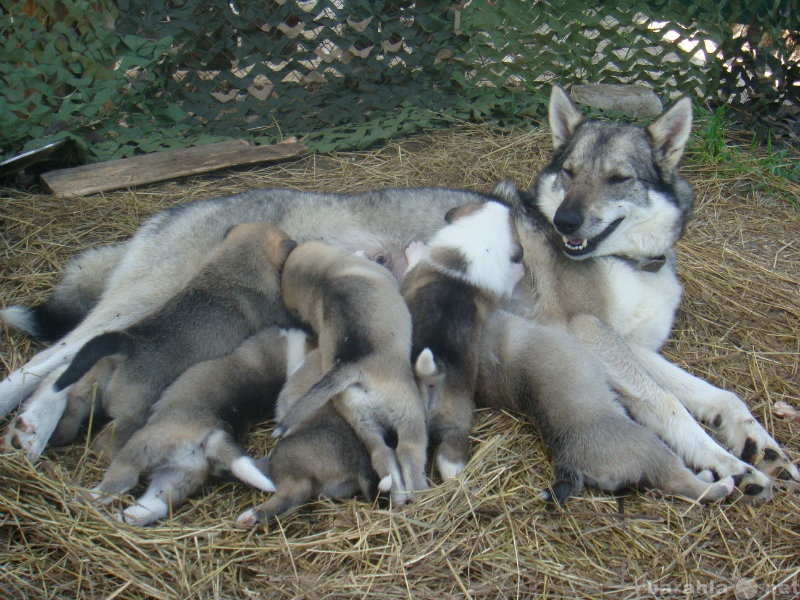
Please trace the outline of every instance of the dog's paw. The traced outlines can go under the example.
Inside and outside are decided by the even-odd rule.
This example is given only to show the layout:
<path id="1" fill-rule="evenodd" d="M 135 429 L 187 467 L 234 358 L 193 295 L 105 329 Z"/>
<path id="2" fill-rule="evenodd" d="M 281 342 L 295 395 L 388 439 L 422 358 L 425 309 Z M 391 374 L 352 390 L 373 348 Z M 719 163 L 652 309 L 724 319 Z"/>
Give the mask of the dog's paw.
<path id="1" fill-rule="evenodd" d="M 141 498 L 136 504 L 115 515 L 117 519 L 132 526 L 141 527 L 151 524 L 165 517 L 169 514 L 169 507 L 166 502 L 158 498 Z"/>
<path id="2" fill-rule="evenodd" d="M 760 471 L 769 477 L 775 479 L 800 481 L 800 470 L 792 462 L 774 439 L 764 429 L 760 424 L 753 420 L 743 428 L 734 451 L 743 461 L 754 466 Z"/>
<path id="3" fill-rule="evenodd" d="M 32 460 L 38 459 L 46 447 L 48 436 L 42 436 L 35 420 L 27 416 L 20 416 L 14 422 L 7 434 L 6 440 L 7 446 L 13 449 L 24 451 Z"/>
<path id="4" fill-rule="evenodd" d="M 236 520 L 236 524 L 243 527 L 253 527 L 263 522 L 264 520 L 264 511 L 259 508 L 253 508 L 245 511 L 238 516 Z"/>

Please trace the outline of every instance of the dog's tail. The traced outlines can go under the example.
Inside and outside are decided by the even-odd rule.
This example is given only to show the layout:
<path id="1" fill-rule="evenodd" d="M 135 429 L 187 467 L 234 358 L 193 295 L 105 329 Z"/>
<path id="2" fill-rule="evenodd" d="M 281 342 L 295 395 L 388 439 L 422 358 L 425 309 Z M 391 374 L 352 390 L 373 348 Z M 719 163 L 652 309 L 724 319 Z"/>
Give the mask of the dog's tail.
<path id="1" fill-rule="evenodd" d="M 344 364 L 335 367 L 329 371 L 303 395 L 295 401 L 287 411 L 279 425 L 280 435 L 288 435 L 309 419 L 331 399 L 357 383 L 362 379 L 362 372 L 355 364 Z M 278 403 L 282 402 L 279 396 Z"/>
<path id="2" fill-rule="evenodd" d="M 35 307 L 12 306 L 0 311 L 0 319 L 9 325 L 41 341 L 52 342 L 62 337 L 80 323 L 97 302 L 104 289 L 108 275 L 118 262 L 125 249 L 123 244 L 116 244 L 88 249 L 72 258 L 65 267 L 60 281 L 49 299 Z"/>
<path id="3" fill-rule="evenodd" d="M 108 332 L 91 339 L 77 353 L 68 367 L 55 382 L 54 387 L 56 391 L 60 391 L 79 380 L 84 375 L 103 357 L 119 354 L 128 355 L 132 352 L 133 346 L 131 337 L 123 332 Z"/>

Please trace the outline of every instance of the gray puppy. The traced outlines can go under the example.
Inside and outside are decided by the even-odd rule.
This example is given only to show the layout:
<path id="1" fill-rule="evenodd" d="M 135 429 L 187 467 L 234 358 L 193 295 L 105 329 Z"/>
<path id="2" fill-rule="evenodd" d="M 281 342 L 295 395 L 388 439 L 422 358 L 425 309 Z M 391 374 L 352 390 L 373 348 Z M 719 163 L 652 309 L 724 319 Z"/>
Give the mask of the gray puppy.
<path id="1" fill-rule="evenodd" d="M 106 502 L 134 487 L 143 473 L 151 476 L 148 488 L 135 504 L 118 515 L 123 521 L 138 525 L 146 525 L 162 518 L 200 488 L 210 473 L 227 472 L 244 482 L 266 492 L 273 492 L 275 488 L 238 444 L 244 438 L 252 424 L 272 416 L 275 401 L 289 371 L 302 356 L 306 336 L 304 332 L 269 327 L 248 338 L 231 354 L 199 363 L 191 367 L 166 389 L 154 407 L 148 422 L 119 450 L 93 494 L 94 498 Z"/>
<path id="2" fill-rule="evenodd" d="M 386 269 L 362 257 L 320 241 L 311 241 L 298 245 L 286 261 L 281 278 L 281 293 L 286 308 L 314 330 L 317 335 L 324 376 L 287 411 L 276 414 L 281 430 L 287 434 L 293 432 L 331 399 L 339 412 L 355 430 L 370 452 L 373 467 L 380 477 L 382 490 L 391 489 L 393 501 L 402 504 L 412 492 L 428 489 L 425 474 L 425 457 L 427 446 L 425 414 L 411 367 L 411 318 L 396 281 Z M 385 440 L 393 434 L 398 438 L 394 451 Z"/>
<path id="3" fill-rule="evenodd" d="M 257 465 L 274 484 L 278 491 L 265 502 L 241 514 L 236 522 L 251 526 L 261 523 L 269 523 L 276 517 L 285 514 L 320 494 L 335 499 L 351 497 L 359 492 L 366 498 L 374 498 L 377 493 L 378 479 L 372 468 L 369 455 L 366 448 L 353 429 L 338 412 L 332 403 L 328 402 L 310 418 L 302 423 L 294 432 L 281 437 L 268 456 L 257 461 Z M 286 412 L 323 376 L 321 353 L 315 349 L 308 354 L 301 367 L 290 377 L 280 396 L 279 407 Z"/>
<path id="4" fill-rule="evenodd" d="M 66 409 L 54 435 L 58 443 L 71 442 L 90 412 L 96 386 L 102 412 L 112 420 L 96 442 L 99 450 L 110 450 L 112 455 L 147 419 L 150 409 L 165 388 L 190 366 L 200 361 L 230 353 L 247 337 L 265 326 L 272 325 L 289 328 L 293 322 L 280 301 L 278 290 L 281 267 L 295 243 L 281 230 L 266 223 L 256 222 L 233 226 L 209 257 L 205 265 L 187 286 L 155 313 L 127 329 L 101 334 L 84 345 L 54 385 L 59 390 L 77 382 L 70 391 Z"/>

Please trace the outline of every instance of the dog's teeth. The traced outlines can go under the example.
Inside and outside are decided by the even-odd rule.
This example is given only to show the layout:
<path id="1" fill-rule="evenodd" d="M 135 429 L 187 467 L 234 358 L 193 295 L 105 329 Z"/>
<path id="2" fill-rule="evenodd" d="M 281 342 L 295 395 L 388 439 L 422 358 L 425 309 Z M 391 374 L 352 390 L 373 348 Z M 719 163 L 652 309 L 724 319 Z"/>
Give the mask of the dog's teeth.
<path id="1" fill-rule="evenodd" d="M 587 240 L 578 238 L 571 238 L 564 236 L 563 240 L 566 246 L 574 250 L 582 250 L 586 248 L 587 244 Z"/>

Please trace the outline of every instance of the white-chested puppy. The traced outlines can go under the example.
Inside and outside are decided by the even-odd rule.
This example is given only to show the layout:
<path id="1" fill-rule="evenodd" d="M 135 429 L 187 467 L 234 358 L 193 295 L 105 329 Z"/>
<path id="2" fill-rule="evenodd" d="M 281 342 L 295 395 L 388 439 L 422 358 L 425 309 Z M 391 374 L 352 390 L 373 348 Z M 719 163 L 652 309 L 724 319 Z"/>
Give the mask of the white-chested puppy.
<path id="1" fill-rule="evenodd" d="M 369 451 L 373 468 L 381 480 L 381 490 L 391 489 L 394 501 L 402 504 L 410 493 L 428 489 L 424 471 L 427 445 L 425 414 L 411 366 L 411 318 L 396 281 L 386 269 L 366 259 L 320 241 L 310 241 L 297 246 L 286 261 L 281 275 L 281 293 L 286 309 L 313 329 L 317 336 L 324 376 L 285 413 L 276 415 L 281 430 L 289 434 L 332 399 L 338 411 L 355 430 Z M 387 437 L 397 437 L 397 446 L 393 450 L 387 443 Z"/>
<path id="2" fill-rule="evenodd" d="M 273 482 L 277 490 L 267 501 L 241 514 L 236 522 L 251 526 L 261 523 L 267 523 L 320 495 L 335 499 L 348 498 L 360 493 L 370 500 L 377 494 L 378 479 L 371 465 L 370 457 L 365 446 L 353 429 L 338 412 L 332 403 L 328 402 L 292 432 L 280 438 L 269 454 L 256 462 L 261 471 Z M 276 411 L 286 413 L 323 376 L 321 353 L 316 348 L 308 354 L 299 369 L 291 375 L 281 393 Z"/>
<path id="3" fill-rule="evenodd" d="M 268 327 L 248 338 L 231 354 L 199 363 L 188 369 L 162 394 L 146 424 L 134 434 L 118 452 L 92 496 L 105 503 L 135 487 L 141 476 L 147 474 L 150 480 L 146 492 L 118 516 L 130 524 L 146 525 L 162 518 L 200 488 L 209 474 L 229 473 L 244 482 L 266 492 L 275 491 L 274 485 L 255 465 L 239 444 L 248 432 L 251 424 L 272 417 L 275 401 L 288 373 L 297 367 L 304 354 L 306 334 L 300 331 Z"/>
<path id="4" fill-rule="evenodd" d="M 284 308 L 279 296 L 280 270 L 288 254 L 297 245 L 280 229 L 262 221 L 233 226 L 209 256 L 204 266 L 190 282 L 158 311 L 124 330 L 108 332 L 95 337 L 83 346 L 54 385 L 58 390 L 75 383 L 71 388 L 66 409 L 53 437 L 62 443 L 71 441 L 90 412 L 96 385 L 100 412 L 112 420 L 98 446 L 116 452 L 146 420 L 152 407 L 163 391 L 189 367 L 199 362 L 230 353 L 249 336 L 265 326 L 291 327 L 293 321 Z"/>
<path id="5" fill-rule="evenodd" d="M 436 464 L 442 478 L 454 477 L 467 463 L 482 331 L 488 314 L 509 298 L 516 284 L 524 275 L 522 252 L 510 208 L 498 202 L 489 202 L 467 205 L 450 210 L 445 217 L 447 225 L 437 232 L 427 244 L 415 241 L 406 250 L 409 267 L 402 281 L 401 291 L 410 309 L 413 324 L 412 349 L 420 391 L 427 403 L 428 431 L 431 446 L 436 446 Z"/>

